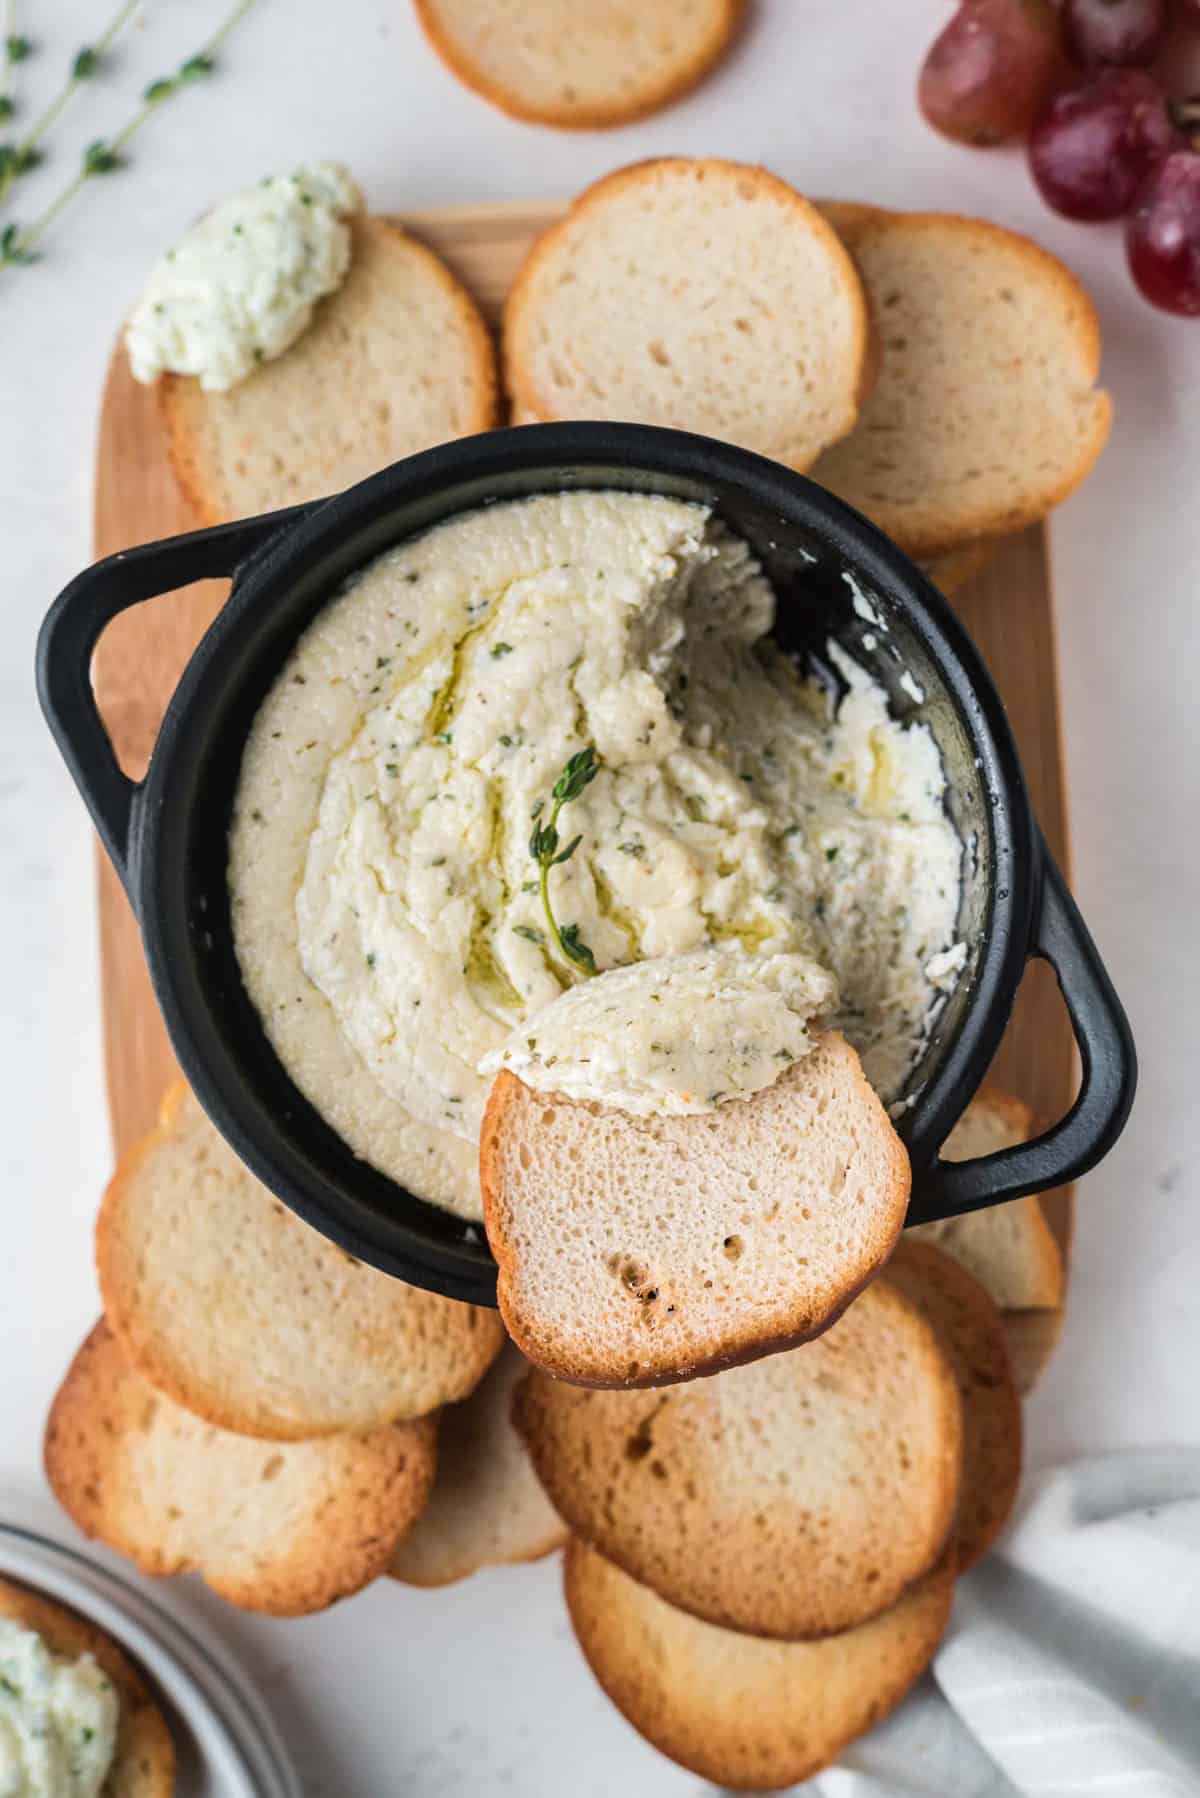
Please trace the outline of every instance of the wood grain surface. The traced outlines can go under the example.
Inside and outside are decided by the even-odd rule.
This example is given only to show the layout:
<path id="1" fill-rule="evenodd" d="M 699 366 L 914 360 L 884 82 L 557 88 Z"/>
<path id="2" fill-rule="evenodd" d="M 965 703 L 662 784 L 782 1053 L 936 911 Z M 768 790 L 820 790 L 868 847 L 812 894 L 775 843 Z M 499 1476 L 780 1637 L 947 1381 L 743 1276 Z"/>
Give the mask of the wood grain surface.
<path id="1" fill-rule="evenodd" d="M 1062 866 L 1068 863 L 1066 798 L 1061 749 L 1052 593 L 1045 532 L 1038 526 L 1000 543 L 990 562 L 952 600 L 985 657 L 1007 706 L 1043 830 Z M 131 610 L 112 622 L 96 650 L 94 680 L 100 708 L 123 768 L 136 779 L 144 772 L 162 713 L 190 652 L 224 600 L 226 583 L 204 582 Z M 105 1065 L 114 1145 L 119 1154 L 152 1126 L 163 1090 L 177 1072 L 143 961 L 138 933 L 120 884 L 100 852 L 98 882 Z M 135 383 L 119 348 L 110 367 L 101 413 L 95 501 L 95 548 L 98 556 L 196 527 L 197 521 L 172 479 L 155 391 Z M 414 213 L 401 221 L 438 251 L 468 285 L 489 317 L 496 319 L 507 288 L 533 236 L 558 215 L 558 207 L 525 203 Z M 1071 1101 L 1076 1079 L 1070 1029 L 1050 970 L 1035 963 L 1029 970 L 992 1075 L 1048 1120 L 1060 1115 Z M 1061 1324 L 1061 1312 L 1009 1313 L 1010 1340 L 1021 1384 L 1028 1389 L 1053 1349 Z M 1065 1255 L 1072 1225 L 1071 1194 L 1062 1190 L 1041 1200 Z"/>

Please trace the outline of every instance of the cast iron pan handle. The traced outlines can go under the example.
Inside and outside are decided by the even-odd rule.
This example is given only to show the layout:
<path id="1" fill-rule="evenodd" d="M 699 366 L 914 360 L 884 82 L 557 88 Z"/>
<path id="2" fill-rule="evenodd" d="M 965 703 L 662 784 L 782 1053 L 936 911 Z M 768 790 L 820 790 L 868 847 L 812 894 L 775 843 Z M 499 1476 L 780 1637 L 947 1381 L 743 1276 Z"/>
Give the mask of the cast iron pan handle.
<path id="1" fill-rule="evenodd" d="M 979 1159 L 958 1163 L 939 1160 L 915 1181 L 907 1222 L 916 1223 L 946 1217 L 1065 1184 L 1087 1172 L 1104 1156 L 1120 1134 L 1132 1104 L 1136 1083 L 1136 1054 L 1127 1019 L 1080 914 L 1052 857 L 1042 842 L 1040 887 L 1029 953 L 1052 964 L 1070 1016 L 1082 1064 L 1082 1086 L 1070 1111 L 1048 1131 L 1028 1142 Z"/>
<path id="2" fill-rule="evenodd" d="M 39 634 L 36 665 L 37 694 L 51 731 L 88 807 L 108 855 L 127 888 L 132 806 L 139 787 L 121 772 L 98 712 L 91 682 L 91 655 L 106 624 L 129 607 L 205 578 L 232 576 L 240 564 L 307 508 L 299 507 L 176 537 L 115 554 L 95 564 L 67 586 L 52 605 Z"/>

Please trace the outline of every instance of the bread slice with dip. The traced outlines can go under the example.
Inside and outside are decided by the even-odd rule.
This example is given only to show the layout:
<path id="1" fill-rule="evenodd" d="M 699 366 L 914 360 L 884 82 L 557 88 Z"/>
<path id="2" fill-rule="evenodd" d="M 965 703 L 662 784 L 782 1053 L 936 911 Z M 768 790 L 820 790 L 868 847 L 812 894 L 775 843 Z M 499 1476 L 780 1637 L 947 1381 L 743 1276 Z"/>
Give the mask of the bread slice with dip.
<path id="1" fill-rule="evenodd" d="M 268 1443 L 215 1428 L 166 1398 L 129 1366 L 112 1331 L 101 1321 L 79 1350 L 50 1409 L 45 1438 L 45 1468 L 53 1493 L 83 1532 L 130 1558 L 143 1573 L 156 1577 L 196 1570 L 216 1593 L 238 1607 L 280 1616 L 297 1616 L 322 1609 L 384 1574 L 401 1537 L 420 1515 L 432 1488 L 436 1459 L 436 1420 L 432 1418 L 309 1442 Z"/>
<path id="2" fill-rule="evenodd" d="M 954 1586 L 953 1557 L 947 1557 L 879 1616 L 843 1633 L 808 1642 L 768 1641 L 722 1629 L 678 1610 L 580 1541 L 570 1542 L 564 1561 L 564 1589 L 572 1627 L 597 1681 L 626 1720 L 659 1751 L 721 1790 L 775 1790 L 805 1781 L 830 1764 L 843 1749 L 896 1708 L 930 1662 L 949 1620 Z"/>
<path id="3" fill-rule="evenodd" d="M 170 1798 L 176 1789 L 176 1752 L 168 1725 L 144 1678 L 111 1635 L 64 1604 L 16 1582 L 0 1578 L 0 1677 L 4 1691 L 5 1752 L 2 1769 L 16 1782 L 3 1788 L 14 1793 L 65 1792 L 66 1786 L 41 1786 L 37 1770 L 49 1761 L 73 1768 L 71 1792 L 98 1791 L 105 1798 Z"/>
<path id="4" fill-rule="evenodd" d="M 521 1025 L 484 1066 L 497 1072 L 480 1133 L 480 1174 L 486 1232 L 499 1266 L 498 1298 L 508 1331 L 533 1363 L 564 1379 L 605 1386 L 642 1386 L 683 1379 L 806 1340 L 829 1327 L 888 1257 L 902 1226 L 909 1193 L 908 1158 L 852 1047 L 823 1024 L 837 997 L 833 977 L 798 953 L 752 956 L 729 945 L 632 964 L 579 983 Z"/>
<path id="5" fill-rule="evenodd" d="M 791 1641 L 849 1629 L 885 1609 L 938 1561 L 953 1527 L 961 1488 L 962 1414 L 956 1378 L 929 1322 L 884 1278 L 869 1287 L 830 1332 L 815 1343 L 701 1380 L 652 1392 L 589 1391 L 533 1371 L 517 1390 L 513 1414 L 548 1493 L 573 1532 L 674 1605 L 723 1628 Z"/>
<path id="6" fill-rule="evenodd" d="M 395 1579 L 419 1587 L 437 1587 L 458 1581 L 485 1567 L 538 1561 L 563 1545 L 567 1531 L 539 1482 L 510 1414 L 514 1386 L 528 1371 L 528 1363 L 510 1343 L 471 1397 L 440 1412 L 437 1478 L 426 1510 L 401 1542 L 387 1570 Z"/>
<path id="7" fill-rule="evenodd" d="M 166 1095 L 158 1128 L 123 1158 L 102 1202 L 96 1229 L 96 1260 L 106 1317 L 133 1367 L 159 1391 L 220 1428 L 273 1441 L 309 1441 L 426 1415 L 471 1393 L 499 1352 L 505 1337 L 495 1312 L 413 1287 L 357 1260 L 282 1205 L 242 1164 L 181 1081 Z"/>
<path id="8" fill-rule="evenodd" d="M 396 224 L 363 214 L 359 192 L 342 169 L 322 165 L 266 181 L 223 202 L 197 224 L 155 268 L 127 326 L 126 341 L 135 378 L 159 384 L 173 468 L 200 521 L 213 524 L 331 495 L 411 453 L 498 423 L 498 380 L 491 334 L 468 291 L 434 253 Z"/>

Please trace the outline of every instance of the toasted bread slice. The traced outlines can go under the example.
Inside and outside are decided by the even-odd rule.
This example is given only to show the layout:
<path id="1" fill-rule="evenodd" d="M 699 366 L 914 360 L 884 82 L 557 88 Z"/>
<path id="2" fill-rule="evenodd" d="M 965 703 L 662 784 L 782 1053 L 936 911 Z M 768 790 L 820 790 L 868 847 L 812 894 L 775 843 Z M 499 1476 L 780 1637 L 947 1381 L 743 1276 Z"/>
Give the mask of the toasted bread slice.
<path id="1" fill-rule="evenodd" d="M 789 1643 L 762 1640 L 718 1628 L 678 1611 L 581 1542 L 572 1539 L 565 1554 L 564 1587 L 571 1622 L 586 1659 L 603 1690 L 636 1730 L 661 1752 L 714 1785 L 733 1790 L 774 1790 L 810 1778 L 898 1705 L 931 1660 L 948 1622 L 954 1587 L 952 1557 L 947 1557 L 879 1616 L 844 1633 L 813 1642 Z M 790 1571 L 782 1565 L 777 1574 L 786 1582 Z"/>
<path id="2" fill-rule="evenodd" d="M 701 1115 L 641 1117 L 532 1091 L 507 1071 L 493 1085 L 481 1132 L 481 1184 L 487 1235 L 499 1266 L 498 1301 L 510 1334 L 530 1361 L 565 1379 L 602 1386 L 643 1386 L 683 1379 L 805 1340 L 827 1328 L 887 1258 L 902 1226 L 910 1184 L 906 1153 L 848 1043 L 831 1031 L 770 1087 Z"/>
<path id="3" fill-rule="evenodd" d="M 435 50 L 457 78 L 512 117 L 567 128 L 614 127 L 657 111 L 696 86 L 728 49 L 743 10 L 743 0 L 591 0 L 587 6 L 565 9 L 559 0 L 482 0 L 416 0 L 416 12 Z"/>
<path id="4" fill-rule="evenodd" d="M 315 1612 L 357 1590 L 385 1571 L 400 1539 L 423 1509 L 432 1487 L 436 1460 L 436 1421 L 427 1419 L 305 1443 L 268 1444 L 212 1427 L 163 1396 L 128 1365 L 112 1332 L 101 1321 L 78 1352 L 50 1410 L 45 1441 L 46 1474 L 59 1502 L 84 1532 L 129 1557 L 146 1574 L 159 1576 L 197 1570 L 217 1593 L 239 1607 L 281 1616 Z"/>
<path id="5" fill-rule="evenodd" d="M 1031 240 L 983 221 L 948 214 L 893 213 L 841 205 L 832 214 L 865 283 L 880 334 L 880 373 L 853 433 L 826 451 L 811 471 L 814 479 L 865 513 L 910 553 L 924 556 L 1021 527 L 1046 515 L 1086 477 L 1107 440 L 1111 419 L 1110 398 L 1096 387 L 1101 338 L 1095 310 L 1085 290 L 1065 267 Z"/>
<path id="6" fill-rule="evenodd" d="M 510 292 L 504 314 L 503 346 L 506 381 L 518 416 L 542 419 L 620 419 L 683 428 L 723 438 L 802 469 L 852 427 L 873 372 L 873 340 L 861 280 L 835 233 L 809 201 L 763 169 L 710 159 L 670 158 L 619 169 L 590 188 L 536 241 Z"/>
<path id="7" fill-rule="evenodd" d="M 181 1081 L 166 1095 L 158 1129 L 123 1158 L 101 1205 L 96 1234 L 97 1265 L 106 1315 L 130 1362 L 160 1391 L 220 1428 L 272 1440 L 297 1441 L 349 1431 L 364 1431 L 427 1413 L 468 1395 L 501 1349 L 504 1331 L 495 1313 L 420 1290 L 355 1260 L 285 1208 L 248 1172 Z"/>
<path id="8" fill-rule="evenodd" d="M 972 1274 L 1001 1309 L 1054 1309 L 1063 1301 L 1064 1273 L 1061 1251 L 1035 1196 L 918 1226 L 907 1233 L 913 1238 L 935 1244 Z M 994 1087 L 986 1087 L 972 1100 L 942 1149 L 945 1159 L 962 1160 L 986 1156 L 1029 1139 L 1032 1129 L 1032 1113 L 1021 1101 Z"/>
<path id="9" fill-rule="evenodd" d="M 434 253 L 391 221 L 369 218 L 354 221 L 354 260 L 342 286 L 317 306 L 313 321 L 294 345 L 226 393 L 206 393 L 193 377 L 166 376 L 159 385 L 173 468 L 200 521 L 215 523 L 332 495 L 415 451 L 496 425 L 499 404 L 496 362 L 490 334 L 470 294 Z"/>
<path id="10" fill-rule="evenodd" d="M 852 1627 L 886 1608 L 939 1558 L 953 1523 L 959 1496 L 962 1423 L 957 1382 L 930 1326 L 900 1293 L 883 1279 L 868 1288 L 833 1329 L 815 1343 L 703 1380 L 649 1394 L 580 1389 L 533 1371 L 516 1390 L 513 1415 L 546 1490 L 571 1530 L 670 1603 L 725 1628 L 784 1639 L 813 1637 Z"/>
<path id="11" fill-rule="evenodd" d="M 509 1344 L 472 1396 L 440 1413 L 437 1476 L 428 1507 L 401 1542 L 388 1569 L 395 1578 L 418 1587 L 439 1587 L 465 1578 L 484 1567 L 535 1561 L 563 1546 L 567 1530 L 545 1495 L 510 1416 L 513 1387 L 528 1370 L 528 1362 Z"/>
<path id="12" fill-rule="evenodd" d="M 152 1697 L 142 1676 L 110 1635 L 66 1606 L 20 1584 L 0 1578 L 0 1617 L 38 1634 L 49 1651 L 57 1657 L 73 1660 L 89 1654 L 112 1683 L 120 1704 L 114 1760 L 101 1790 L 103 1798 L 170 1798 L 176 1787 L 176 1753 L 166 1719 Z"/>
<path id="13" fill-rule="evenodd" d="M 957 1568 L 960 1574 L 981 1559 L 1003 1529 L 1016 1500 L 1022 1463 L 1022 1415 L 1001 1314 L 978 1281 L 936 1247 L 906 1238 L 899 1243 L 884 1277 L 920 1309 L 932 1327 L 958 1381 L 963 1408 L 963 1475 L 956 1527 Z"/>

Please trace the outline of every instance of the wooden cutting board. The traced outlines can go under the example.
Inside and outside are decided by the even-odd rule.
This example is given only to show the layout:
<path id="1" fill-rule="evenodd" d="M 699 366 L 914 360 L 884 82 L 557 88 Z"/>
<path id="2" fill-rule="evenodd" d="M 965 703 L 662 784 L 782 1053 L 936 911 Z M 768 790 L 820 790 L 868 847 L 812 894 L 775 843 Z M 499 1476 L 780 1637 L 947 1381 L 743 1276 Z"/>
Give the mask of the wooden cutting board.
<path id="1" fill-rule="evenodd" d="M 1003 541 L 986 567 L 952 602 L 978 644 L 1006 702 L 1042 828 L 1061 865 L 1067 865 L 1066 797 L 1061 749 L 1052 594 L 1045 532 L 1040 526 Z M 226 583 L 204 582 L 124 614 L 107 629 L 95 653 L 94 678 L 100 708 L 123 768 L 136 778 L 144 772 L 162 714 L 191 651 L 223 601 Z M 118 1155 L 152 1126 L 163 1090 L 177 1072 L 144 965 L 137 928 L 118 881 L 102 852 L 98 858 L 102 1001 L 107 1086 L 115 1147 Z M 110 367 L 101 413 L 95 504 L 95 550 L 99 556 L 196 527 L 197 521 L 179 492 L 169 468 L 154 390 L 135 384 L 119 348 Z M 453 266 L 493 321 L 531 238 L 561 212 L 554 204 L 513 204 L 416 213 L 402 220 Z M 1076 1081 L 1070 1029 L 1050 970 L 1037 963 L 1030 968 L 993 1075 L 1049 1120 L 1069 1105 Z M 1061 1312 L 1009 1313 L 1011 1343 L 1023 1386 L 1031 1384 L 1052 1350 L 1061 1326 Z M 1066 1255 L 1073 1211 L 1069 1192 L 1060 1190 L 1041 1201 Z"/>

